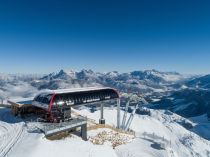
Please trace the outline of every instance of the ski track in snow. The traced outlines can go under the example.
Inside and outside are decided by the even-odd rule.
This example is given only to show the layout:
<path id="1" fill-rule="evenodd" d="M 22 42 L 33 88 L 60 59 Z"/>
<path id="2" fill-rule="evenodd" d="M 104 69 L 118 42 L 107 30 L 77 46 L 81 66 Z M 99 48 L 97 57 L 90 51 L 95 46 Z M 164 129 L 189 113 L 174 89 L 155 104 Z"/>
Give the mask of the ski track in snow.
<path id="1" fill-rule="evenodd" d="M 23 122 L 17 122 L 13 117 L 9 116 L 10 114 L 8 110 L 8 112 L 2 111 L 1 112 L 2 108 L 0 108 L 0 132 L 1 130 L 0 137 L 0 157 L 5 157 L 14 147 L 21 139 L 24 135 L 24 131 Z"/>

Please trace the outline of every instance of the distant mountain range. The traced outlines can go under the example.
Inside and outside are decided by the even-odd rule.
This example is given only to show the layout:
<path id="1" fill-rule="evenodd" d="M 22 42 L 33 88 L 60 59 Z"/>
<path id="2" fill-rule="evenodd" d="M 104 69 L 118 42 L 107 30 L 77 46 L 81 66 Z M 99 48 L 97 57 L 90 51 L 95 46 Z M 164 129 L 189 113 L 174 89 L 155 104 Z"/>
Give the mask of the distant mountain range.
<path id="1" fill-rule="evenodd" d="M 79 71 L 65 70 L 59 70 L 61 71 L 51 73 L 46 75 L 31 75 L 33 74 L 28 75 L 24 74 L 25 75 L 17 74 L 0 74 L 0 98 L 4 99 L 16 97 L 25 97 L 34 96 L 34 94 L 41 90 L 52 89 L 71 88 L 93 86 L 107 86 L 115 88 L 119 90 L 120 92 L 137 94 L 140 95 L 150 95 L 154 93 L 154 92 L 158 93 L 162 93 L 168 91 L 176 87 L 170 87 L 175 83 L 181 82 L 189 78 L 188 76 L 185 76 L 175 72 L 160 72 L 156 70 L 136 71 L 131 72 L 127 73 L 120 73 L 116 71 L 109 72 L 103 73 L 99 72 L 95 72 L 91 70 L 83 70 Z"/>
<path id="2" fill-rule="evenodd" d="M 72 71 L 67 71 L 61 70 L 57 73 L 52 73 L 41 78 L 37 80 L 31 81 L 31 85 L 39 89 L 39 90 L 47 88 L 51 89 L 66 88 L 78 87 L 91 86 L 107 86 L 115 88 L 123 92 L 129 92 L 145 94 L 150 92 L 151 93 L 157 91 L 163 92 L 167 90 L 167 86 L 175 82 L 182 81 L 187 78 L 187 77 L 175 72 L 161 72 L 154 70 L 139 71 L 135 71 L 128 73 L 119 73 L 116 71 L 104 73 L 94 72 L 91 70 L 83 70 L 78 72 Z"/>
<path id="3" fill-rule="evenodd" d="M 156 70 L 134 71 L 127 73 L 120 73 L 116 71 L 109 72 L 103 73 L 99 72 L 95 72 L 91 70 L 82 70 L 77 72 L 70 70 L 61 70 L 58 72 L 54 72 L 47 75 L 31 75 L 11 74 L 13 75 L 0 74 L 0 97 L 4 98 L 7 97 L 14 97 L 18 96 L 25 97 L 32 95 L 40 90 L 51 89 L 71 88 L 93 86 L 107 86 L 112 87 L 117 89 L 121 92 L 129 93 L 133 93 L 143 95 L 149 95 L 155 93 L 161 93 L 173 90 L 181 87 L 184 82 L 192 78 L 192 76 L 188 76 L 180 74 L 176 72 L 161 72 Z"/>
<path id="4" fill-rule="evenodd" d="M 126 73 L 120 73 L 116 71 L 102 73 L 89 70 L 74 71 L 70 70 L 60 70 L 60 71 L 51 73 L 46 75 L 22 75 L 20 74 L 16 75 L 12 75 L 0 74 L 0 98 L 3 99 L 24 97 L 32 97 L 41 90 L 51 89 L 74 88 L 78 87 L 101 86 L 107 86 L 112 87 L 118 89 L 121 93 L 125 93 L 122 96 L 124 97 L 127 92 L 126 99 L 133 95 L 136 95 L 136 97 L 143 97 L 150 103 L 152 107 L 164 109 L 168 109 L 181 115 L 188 117 L 204 114 L 210 112 L 210 92 L 209 94 L 210 86 L 210 75 L 203 76 L 189 75 L 183 75 L 179 73 L 175 72 L 161 72 L 156 70 L 134 71 Z"/>

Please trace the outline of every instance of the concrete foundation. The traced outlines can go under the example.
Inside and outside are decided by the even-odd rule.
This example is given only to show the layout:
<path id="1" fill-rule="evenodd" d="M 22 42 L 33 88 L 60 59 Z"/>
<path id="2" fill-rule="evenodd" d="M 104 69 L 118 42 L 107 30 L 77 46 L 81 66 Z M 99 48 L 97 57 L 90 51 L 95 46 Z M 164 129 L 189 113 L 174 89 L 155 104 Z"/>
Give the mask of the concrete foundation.
<path id="1" fill-rule="evenodd" d="M 105 124 L 105 119 L 99 119 L 99 124 Z"/>

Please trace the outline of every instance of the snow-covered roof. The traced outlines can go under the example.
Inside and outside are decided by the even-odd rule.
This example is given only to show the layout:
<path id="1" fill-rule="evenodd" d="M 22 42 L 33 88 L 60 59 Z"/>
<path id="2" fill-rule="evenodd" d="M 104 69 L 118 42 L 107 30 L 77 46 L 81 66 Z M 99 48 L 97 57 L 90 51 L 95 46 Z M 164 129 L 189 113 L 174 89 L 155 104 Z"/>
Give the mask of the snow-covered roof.
<path id="1" fill-rule="evenodd" d="M 58 102 L 62 101 L 62 102 L 66 101 L 68 104 L 75 105 L 80 105 L 85 104 L 98 102 L 107 100 L 116 99 L 120 97 L 118 92 L 115 89 L 106 87 L 101 88 L 97 87 L 89 87 L 85 88 L 81 88 L 65 89 L 54 90 L 43 92 L 37 95 L 34 99 L 34 103 L 31 103 L 35 106 L 39 106 L 44 104 L 46 109 L 47 109 L 50 102 L 50 101 L 54 102 Z"/>
<path id="2" fill-rule="evenodd" d="M 83 92 L 88 91 L 86 92 L 93 91 L 97 91 L 109 89 L 111 90 L 115 90 L 117 92 L 115 89 L 107 87 L 85 87 L 81 88 L 77 88 L 65 89 L 51 90 L 45 92 L 39 93 L 42 94 L 58 94 L 73 93 Z"/>
<path id="3" fill-rule="evenodd" d="M 25 104 L 22 102 L 26 102 L 24 103 L 28 102 L 32 102 L 33 98 L 34 97 L 31 97 L 27 98 L 17 98 L 9 99 L 8 101 L 14 102 L 20 104 Z"/>

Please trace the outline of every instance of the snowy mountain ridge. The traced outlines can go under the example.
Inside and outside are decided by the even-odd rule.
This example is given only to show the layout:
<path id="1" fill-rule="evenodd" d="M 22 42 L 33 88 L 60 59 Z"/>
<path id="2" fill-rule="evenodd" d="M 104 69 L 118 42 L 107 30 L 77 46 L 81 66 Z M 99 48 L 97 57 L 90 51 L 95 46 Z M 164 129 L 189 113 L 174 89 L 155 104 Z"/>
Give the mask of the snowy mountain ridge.
<path id="1" fill-rule="evenodd" d="M 151 92 L 157 89 L 158 90 L 167 90 L 161 85 L 165 85 L 169 84 L 186 79 L 186 76 L 180 74 L 175 72 L 166 72 L 166 73 L 155 70 L 135 71 L 128 73 L 120 73 L 115 71 L 111 72 L 102 73 L 98 72 L 95 72 L 91 70 L 82 70 L 78 72 L 72 71 L 60 70 L 60 71 L 56 73 L 52 73 L 41 78 L 41 81 L 51 83 L 49 84 L 54 84 L 54 86 L 48 87 L 51 88 L 59 88 L 59 85 L 55 86 L 55 79 L 56 80 L 61 80 L 65 82 L 74 85 L 72 84 L 79 86 L 90 86 L 94 84 L 94 85 L 101 86 L 110 86 L 118 89 L 123 91 L 127 91 L 129 87 L 130 88 L 129 90 L 136 92 L 143 92 L 148 91 L 146 92 Z M 34 84 L 34 86 L 40 86 L 35 84 Z M 41 89 L 43 87 L 37 87 Z"/>
<path id="2" fill-rule="evenodd" d="M 26 94 L 22 95 L 20 91 L 21 89 L 25 91 L 32 91 L 37 92 L 38 90 L 51 89 L 71 88 L 93 86 L 107 86 L 115 88 L 123 92 L 128 92 L 139 93 L 143 94 L 150 93 L 157 91 L 159 92 L 163 92 L 168 90 L 167 85 L 186 79 L 186 77 L 178 73 L 174 72 L 160 72 L 156 70 L 135 71 L 128 73 L 120 73 L 115 71 L 102 73 L 100 72 L 95 72 L 91 70 L 86 70 L 84 69 L 80 71 L 66 70 L 59 70 L 61 71 L 51 73 L 47 75 L 35 75 L 29 74 L 31 75 L 21 74 L 0 74 L 0 97 L 2 98 L 14 96 L 22 96 L 24 97 L 30 94 Z M 19 92 L 14 94 L 15 91 Z"/>

